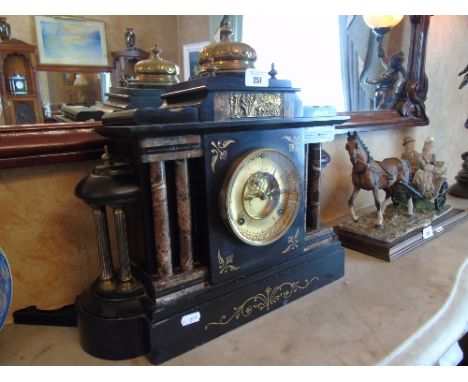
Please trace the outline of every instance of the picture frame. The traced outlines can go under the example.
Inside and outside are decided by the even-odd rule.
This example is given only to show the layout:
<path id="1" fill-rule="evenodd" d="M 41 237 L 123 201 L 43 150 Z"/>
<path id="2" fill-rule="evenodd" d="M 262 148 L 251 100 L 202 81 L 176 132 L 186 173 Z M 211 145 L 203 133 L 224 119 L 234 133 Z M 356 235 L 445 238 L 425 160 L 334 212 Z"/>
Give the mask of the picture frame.
<path id="1" fill-rule="evenodd" d="M 90 20 L 83 18 L 51 16 L 35 16 L 35 24 L 39 61 L 41 65 L 82 66 L 108 66 L 108 61 L 107 44 L 104 21 Z"/>
<path id="2" fill-rule="evenodd" d="M 183 45 L 183 54 L 184 76 L 184 80 L 187 81 L 191 77 L 197 75 L 198 63 L 198 52 L 211 43 L 208 41 L 203 41 L 205 42 L 200 42 L 188 44 Z"/>

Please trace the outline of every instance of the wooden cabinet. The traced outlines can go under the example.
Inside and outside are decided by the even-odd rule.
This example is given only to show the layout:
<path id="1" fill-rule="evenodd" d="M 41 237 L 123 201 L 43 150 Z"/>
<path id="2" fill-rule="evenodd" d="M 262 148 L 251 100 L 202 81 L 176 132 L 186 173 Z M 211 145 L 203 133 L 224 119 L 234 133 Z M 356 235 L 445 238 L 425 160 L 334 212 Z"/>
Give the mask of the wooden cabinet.
<path id="1" fill-rule="evenodd" d="M 117 52 L 112 52 L 113 63 L 112 84 L 114 86 L 121 86 L 120 81 L 124 79 L 128 79 L 134 77 L 134 67 L 136 63 L 140 61 L 148 58 L 150 54 L 147 52 L 138 48 L 133 47 L 129 48 L 123 49 Z"/>
<path id="2" fill-rule="evenodd" d="M 2 111 L 0 117 L 5 124 L 20 124 L 43 123 L 43 117 L 40 93 L 38 83 L 38 75 L 36 67 L 36 46 L 28 44 L 22 41 L 15 39 L 11 39 L 0 43 L 0 87 L 1 107 Z M 23 85 L 19 84 L 23 91 L 18 91 L 12 83 L 11 78 L 14 76 L 18 78 L 23 78 Z"/>

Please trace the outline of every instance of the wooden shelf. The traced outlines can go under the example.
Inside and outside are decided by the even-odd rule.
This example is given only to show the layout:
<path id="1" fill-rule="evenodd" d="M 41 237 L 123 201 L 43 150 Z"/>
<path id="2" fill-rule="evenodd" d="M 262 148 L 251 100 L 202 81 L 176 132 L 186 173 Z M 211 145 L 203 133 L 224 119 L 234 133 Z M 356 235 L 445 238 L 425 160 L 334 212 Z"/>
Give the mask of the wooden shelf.
<path id="1" fill-rule="evenodd" d="M 34 124 L 31 125 L 0 126 L 0 168 L 10 168 L 68 162 L 93 159 L 98 159 L 103 152 L 103 146 L 108 141 L 93 130 L 101 126 L 101 122 L 76 122 L 72 123 Z"/>
<path id="2" fill-rule="evenodd" d="M 339 112 L 338 115 L 343 116 L 347 116 L 351 117 L 348 121 L 340 125 L 336 126 L 336 134 L 343 134 L 349 132 L 360 132 L 380 130 L 391 129 L 398 129 L 405 128 L 428 125 L 429 123 L 429 119 L 409 117 L 404 118 L 395 110 L 390 110 L 386 111 L 374 111 L 352 112 Z"/>

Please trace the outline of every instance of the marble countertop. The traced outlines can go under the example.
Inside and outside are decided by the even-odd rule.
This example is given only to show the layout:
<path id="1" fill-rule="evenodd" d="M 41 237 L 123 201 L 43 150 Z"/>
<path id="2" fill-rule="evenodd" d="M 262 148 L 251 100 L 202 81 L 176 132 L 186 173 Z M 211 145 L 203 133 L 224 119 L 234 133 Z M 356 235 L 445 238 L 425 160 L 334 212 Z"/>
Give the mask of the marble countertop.
<path id="1" fill-rule="evenodd" d="M 350 250 L 346 250 L 345 277 L 195 349 L 168 361 L 164 365 L 433 365 L 468 331 L 468 221 L 465 221 L 435 240 L 431 240 L 412 252 L 390 263 Z M 21 325 L 8 324 L 0 333 L 0 365 L 149 365 L 145 357 L 122 361 L 108 361 L 95 358 L 85 353 L 80 347 L 77 328 Z M 468 208 L 468 200 L 450 199 L 451 204 L 460 208 Z"/>

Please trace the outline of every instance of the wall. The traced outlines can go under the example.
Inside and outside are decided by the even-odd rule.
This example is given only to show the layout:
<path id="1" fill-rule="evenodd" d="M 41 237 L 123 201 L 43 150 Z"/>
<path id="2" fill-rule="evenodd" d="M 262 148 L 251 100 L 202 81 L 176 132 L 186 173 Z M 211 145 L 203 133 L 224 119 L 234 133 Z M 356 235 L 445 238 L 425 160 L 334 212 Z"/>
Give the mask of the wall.
<path id="1" fill-rule="evenodd" d="M 426 104 L 426 111 L 431 121 L 428 126 L 398 130 L 361 133 L 361 137 L 368 147 L 373 158 L 377 160 L 395 156 L 399 157 L 402 152 L 402 140 L 404 136 L 410 135 L 416 138 L 416 150 L 421 151 L 425 139 L 431 136 L 435 138 L 434 151 L 438 160 L 444 160 L 448 168 L 447 176 L 449 184 L 455 183 L 454 177 L 461 168 L 461 154 L 468 149 L 468 130 L 463 127 L 468 114 L 468 89 L 457 90 L 462 78 L 456 75 L 468 64 L 468 51 L 466 47 L 466 37 L 468 33 L 468 16 L 432 16 L 430 24 L 426 63 L 426 71 L 429 81 L 429 89 Z M 334 142 L 324 145 L 325 150 L 332 156 L 332 161 L 324 171 L 321 198 L 321 216 L 324 221 L 335 219 L 347 214 L 347 201 L 352 192 L 351 177 L 351 164 L 344 148 L 346 138 L 340 135 Z M 373 205 L 372 192 L 361 191 L 355 204 L 356 209 Z"/>
<path id="2" fill-rule="evenodd" d="M 83 202 L 74 196 L 74 189 L 77 183 L 93 169 L 97 162 L 88 161 L 76 163 L 51 165 L 0 170 L 0 244 L 10 263 L 13 275 L 13 297 L 8 321 L 11 321 L 11 313 L 18 309 L 33 305 L 43 309 L 52 309 L 73 303 L 75 298 L 99 273 L 98 261 L 93 219 L 91 211 Z"/>
<path id="3" fill-rule="evenodd" d="M 210 16 L 200 15 L 194 16 L 177 16 L 177 44 L 179 48 L 178 51 L 178 61 L 180 68 L 180 78 L 182 81 L 184 72 L 183 57 L 183 45 L 188 44 L 206 41 L 210 41 L 211 37 L 209 34 Z"/>

